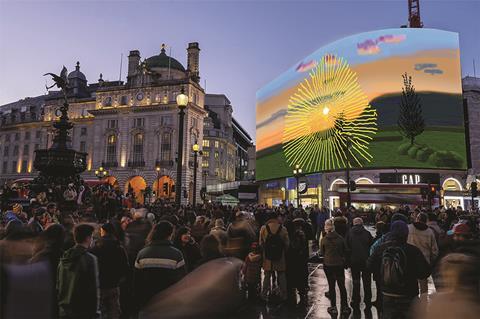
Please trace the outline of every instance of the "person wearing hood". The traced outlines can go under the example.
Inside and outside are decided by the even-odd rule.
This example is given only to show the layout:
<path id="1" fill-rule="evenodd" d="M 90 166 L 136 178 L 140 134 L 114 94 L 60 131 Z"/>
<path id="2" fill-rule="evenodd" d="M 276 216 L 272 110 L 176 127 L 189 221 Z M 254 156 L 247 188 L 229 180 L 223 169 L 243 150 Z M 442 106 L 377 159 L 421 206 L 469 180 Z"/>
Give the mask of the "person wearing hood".
<path id="1" fill-rule="evenodd" d="M 100 297 L 98 265 L 97 257 L 88 252 L 93 240 L 92 237 L 94 230 L 93 226 L 86 224 L 79 224 L 74 229 L 74 238 L 76 245 L 65 252 L 60 261 L 58 266 L 57 283 L 57 295 L 59 310 L 59 317 L 63 319 L 91 319 L 100 317 L 99 301 Z"/>
<path id="2" fill-rule="evenodd" d="M 345 283 L 345 275 L 344 270 L 346 263 L 346 247 L 344 238 L 335 231 L 334 220 L 330 219 L 325 222 L 325 230 L 326 234 L 322 239 L 320 245 L 320 250 L 324 258 L 323 262 L 325 274 L 327 278 L 329 289 L 329 297 L 331 305 L 326 311 L 335 318 L 338 314 L 336 299 L 336 285 L 338 285 L 341 299 L 341 312 L 343 317 L 348 317 L 351 311 L 352 310 L 348 307 L 347 294 Z"/>
<path id="3" fill-rule="evenodd" d="M 13 220 L 21 222 L 23 224 L 25 221 L 25 216 L 23 212 L 23 207 L 19 204 L 17 203 L 13 204 L 13 205 L 11 210 L 7 210 L 4 216 L 4 223 L 7 224 L 11 221 Z"/>
<path id="4" fill-rule="evenodd" d="M 426 279 L 430 274 L 430 267 L 421 251 L 416 247 L 407 243 L 409 231 L 408 225 L 402 220 L 397 220 L 391 223 L 390 232 L 386 234 L 383 242 L 373 253 L 367 260 L 367 266 L 370 271 L 375 273 L 381 284 L 379 293 L 383 293 L 383 319 L 406 318 L 409 316 L 410 309 L 419 292 L 417 279 Z"/>
<path id="5" fill-rule="evenodd" d="M 363 223 L 363 219 L 359 217 L 353 219 L 353 226 L 347 234 L 345 240 L 347 249 L 348 263 L 351 269 L 353 285 L 352 300 L 352 307 L 355 309 L 359 309 L 360 303 L 360 281 L 363 280 L 364 298 L 364 303 L 368 309 L 371 305 L 371 298 L 372 294 L 371 287 L 371 274 L 366 267 L 366 262 L 369 256 L 369 249 L 373 242 L 373 238 L 369 231 L 364 228 Z"/>
<path id="6" fill-rule="evenodd" d="M 437 259 L 439 252 L 438 247 L 435 236 L 433 230 L 428 227 L 427 222 L 428 218 L 425 213 L 419 213 L 416 218 L 413 224 L 408 225 L 409 230 L 407 242 L 412 245 L 417 247 L 421 251 L 431 268 L 432 268 Z M 428 292 L 428 284 L 427 279 L 420 279 L 419 282 L 421 296 L 422 295 L 425 297 Z"/>
<path id="7" fill-rule="evenodd" d="M 116 237 L 113 224 L 109 223 L 104 223 L 100 229 L 100 238 L 90 252 L 98 258 L 99 272 L 100 295 L 101 297 L 100 304 L 102 315 L 102 319 L 116 319 L 120 317 L 120 281 L 127 275 L 129 268 L 128 258 L 125 250 Z"/>

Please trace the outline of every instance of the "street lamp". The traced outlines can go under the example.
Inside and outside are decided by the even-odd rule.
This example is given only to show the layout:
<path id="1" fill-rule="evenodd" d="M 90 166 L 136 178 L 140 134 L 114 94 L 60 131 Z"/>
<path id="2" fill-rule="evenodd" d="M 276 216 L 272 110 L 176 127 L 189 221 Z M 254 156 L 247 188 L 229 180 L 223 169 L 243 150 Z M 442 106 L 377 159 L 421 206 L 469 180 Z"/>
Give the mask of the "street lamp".
<path id="1" fill-rule="evenodd" d="M 179 123 L 178 140 L 177 174 L 176 187 L 175 198 L 175 202 L 179 207 L 181 203 L 182 181 L 182 175 L 183 153 L 183 145 L 184 123 L 185 109 L 189 101 L 188 96 L 184 94 L 184 90 L 182 86 L 181 92 L 176 98 L 177 105 L 179 110 Z"/>
<path id="2" fill-rule="evenodd" d="M 193 191 L 193 206 L 195 210 L 196 202 L 196 195 L 197 177 L 197 166 L 198 168 L 197 158 L 199 151 L 199 146 L 196 142 L 192 147 L 192 148 L 194 155 L 194 164 Z"/>
<path id="3" fill-rule="evenodd" d="M 294 176 L 296 180 L 296 184 L 297 200 L 297 208 L 301 207 L 300 206 L 299 186 L 299 177 L 301 176 L 302 172 L 302 170 L 298 164 L 297 165 L 296 163 L 295 168 L 293 171 Z"/>
<path id="4" fill-rule="evenodd" d="M 105 170 L 102 166 L 97 169 L 99 170 L 95 170 L 95 176 L 100 180 L 104 178 L 108 177 L 109 174 L 107 170 Z"/>
<path id="5" fill-rule="evenodd" d="M 157 183 L 156 196 L 157 200 L 160 196 L 159 195 L 159 189 L 160 189 L 159 185 L 160 181 L 159 179 L 160 167 L 158 166 L 156 166 L 155 171 L 156 169 L 157 179 Z"/>

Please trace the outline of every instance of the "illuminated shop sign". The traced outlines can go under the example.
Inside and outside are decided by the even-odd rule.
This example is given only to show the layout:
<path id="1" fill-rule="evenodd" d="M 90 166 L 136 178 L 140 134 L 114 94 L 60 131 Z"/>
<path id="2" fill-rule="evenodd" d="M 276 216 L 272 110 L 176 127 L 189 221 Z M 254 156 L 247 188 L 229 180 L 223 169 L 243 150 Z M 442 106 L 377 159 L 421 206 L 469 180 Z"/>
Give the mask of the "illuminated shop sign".
<path id="1" fill-rule="evenodd" d="M 417 184 L 440 184 L 440 175 L 436 173 L 380 173 L 380 183 L 394 183 L 414 185 Z"/>

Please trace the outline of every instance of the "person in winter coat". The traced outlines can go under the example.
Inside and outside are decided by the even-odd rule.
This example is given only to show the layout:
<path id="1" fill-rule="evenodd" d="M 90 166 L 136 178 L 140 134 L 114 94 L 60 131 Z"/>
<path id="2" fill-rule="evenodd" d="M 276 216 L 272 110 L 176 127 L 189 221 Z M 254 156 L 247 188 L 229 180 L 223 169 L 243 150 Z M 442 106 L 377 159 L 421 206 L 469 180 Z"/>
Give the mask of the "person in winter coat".
<path id="1" fill-rule="evenodd" d="M 250 252 L 245 259 L 244 264 L 242 270 L 242 274 L 244 275 L 245 281 L 247 288 L 248 298 L 251 302 L 257 300 L 259 291 L 261 278 L 262 256 L 261 249 L 257 242 L 252 243 Z"/>
<path id="2" fill-rule="evenodd" d="M 220 243 L 216 237 L 211 234 L 207 234 L 202 240 L 200 244 L 201 259 L 196 263 L 195 268 L 214 259 L 226 257 L 222 252 Z"/>
<path id="3" fill-rule="evenodd" d="M 335 230 L 336 233 L 344 238 L 345 238 L 348 231 L 348 220 L 346 217 L 342 216 L 336 216 L 335 218 L 334 216 L 333 222 Z"/>
<path id="4" fill-rule="evenodd" d="M 376 274 L 382 283 L 380 287 L 383 298 L 383 319 L 403 318 L 407 318 L 412 304 L 419 292 L 417 279 L 426 279 L 430 273 L 430 268 L 421 251 L 416 247 L 407 243 L 409 229 L 407 224 L 401 220 L 397 220 L 391 223 L 390 232 L 386 234 L 383 243 L 378 247 L 374 251 L 367 261 L 367 265 L 368 269 Z M 391 271 L 386 261 L 392 261 L 396 255 L 402 261 L 399 265 L 403 265 L 402 273 L 396 281 L 391 278 L 386 278 L 384 268 Z"/>
<path id="5" fill-rule="evenodd" d="M 267 300 L 270 295 L 271 297 L 271 280 L 273 272 L 276 272 L 279 286 L 279 297 L 281 301 L 286 301 L 287 297 L 286 274 L 285 275 L 286 268 L 285 253 L 290 243 L 287 230 L 279 221 L 277 212 L 272 212 L 270 215 L 270 219 L 260 228 L 259 243 L 263 250 L 263 261 L 264 277 L 261 295 L 263 300 Z"/>
<path id="6" fill-rule="evenodd" d="M 352 300 L 352 305 L 354 309 L 359 309 L 360 303 L 360 282 L 362 279 L 364 292 L 364 302 L 367 308 L 371 306 L 371 298 L 372 294 L 371 287 L 371 273 L 366 267 L 366 262 L 369 256 L 369 250 L 373 240 L 373 238 L 369 231 L 364 228 L 362 218 L 358 217 L 353 219 L 353 226 L 347 234 L 345 239 L 348 255 L 348 263 L 351 269 L 353 285 Z"/>
<path id="7" fill-rule="evenodd" d="M 329 289 L 329 296 L 331 304 L 327 311 L 330 315 L 335 316 L 338 314 L 336 299 L 336 286 L 337 284 L 340 291 L 341 303 L 341 312 L 346 318 L 350 314 L 351 310 L 348 306 L 347 295 L 345 284 L 345 278 L 344 269 L 346 265 L 346 255 L 347 253 L 344 238 L 335 231 L 334 222 L 331 218 L 325 222 L 325 229 L 326 235 L 321 239 L 320 248 L 321 252 L 324 257 L 324 262 L 323 260 L 325 274 L 327 278 Z"/>
<path id="8" fill-rule="evenodd" d="M 317 216 L 317 229 L 318 231 L 316 239 L 319 240 L 322 235 L 325 235 L 324 228 L 326 220 L 328 220 L 330 217 L 327 208 L 323 207 Z"/>
<path id="9" fill-rule="evenodd" d="M 139 251 L 144 247 L 146 239 L 153 226 L 146 219 L 146 209 L 135 209 L 133 215 L 133 221 L 128 224 L 125 230 L 125 246 L 129 260 L 129 264 L 133 265 Z"/>
<path id="10" fill-rule="evenodd" d="M 104 223 L 100 229 L 100 238 L 90 252 L 98 258 L 99 270 L 100 294 L 101 298 L 100 303 L 102 315 L 102 319 L 116 319 L 120 317 L 120 282 L 127 274 L 129 269 L 128 258 L 125 250 L 116 237 L 113 225 L 109 223 Z"/>
<path id="11" fill-rule="evenodd" d="M 36 248 L 32 258 L 30 259 L 30 263 L 35 263 L 45 261 L 49 262 L 48 263 L 51 275 L 50 279 L 52 283 L 51 288 L 52 286 L 51 296 L 52 304 L 51 308 L 55 318 L 58 317 L 58 306 L 56 288 L 55 290 L 57 275 L 57 270 L 60 259 L 63 253 L 63 247 L 65 236 L 65 230 L 63 226 L 58 224 L 52 224 L 39 235 L 39 242 L 36 246 Z"/>
<path id="12" fill-rule="evenodd" d="M 199 261 L 202 257 L 199 244 L 195 240 L 191 235 L 189 227 L 182 227 L 177 230 L 174 242 L 174 246 L 182 252 L 185 261 L 187 272 L 191 272 L 195 268 Z"/>
<path id="13" fill-rule="evenodd" d="M 429 265 L 431 269 L 432 268 L 439 254 L 439 252 L 437 244 L 433 230 L 427 226 L 427 215 L 424 213 L 419 213 L 416 218 L 416 221 L 408 226 L 409 232 L 407 242 L 412 245 L 417 247 L 421 251 Z M 419 279 L 420 293 L 425 297 L 428 292 L 428 284 L 427 279 Z"/>
<path id="14" fill-rule="evenodd" d="M 308 241 L 313 240 L 314 236 L 310 225 L 302 218 L 296 218 L 292 221 L 287 221 L 285 224 L 289 234 L 290 244 L 286 254 L 286 270 L 287 286 L 289 298 L 292 304 L 297 304 L 297 298 L 295 290 L 297 290 L 300 297 L 300 304 L 306 304 L 307 300 L 308 278 L 308 268 L 309 250 Z"/>
<path id="15" fill-rule="evenodd" d="M 57 294 L 59 309 L 59 317 L 67 319 L 88 319 L 99 318 L 100 314 L 99 303 L 99 282 L 97 258 L 92 254 L 88 252 L 88 248 L 91 246 L 94 227 L 87 224 L 79 224 L 74 229 L 74 238 L 76 245 L 65 252 L 60 260 L 58 267 L 57 282 Z"/>
<path id="16" fill-rule="evenodd" d="M 174 284 L 184 277 L 186 273 L 185 262 L 181 251 L 174 247 L 172 241 L 174 231 L 174 227 L 169 221 L 161 221 L 154 226 L 147 239 L 147 245 L 139 252 L 135 262 L 134 291 L 139 306 L 144 306 L 156 294 Z"/>

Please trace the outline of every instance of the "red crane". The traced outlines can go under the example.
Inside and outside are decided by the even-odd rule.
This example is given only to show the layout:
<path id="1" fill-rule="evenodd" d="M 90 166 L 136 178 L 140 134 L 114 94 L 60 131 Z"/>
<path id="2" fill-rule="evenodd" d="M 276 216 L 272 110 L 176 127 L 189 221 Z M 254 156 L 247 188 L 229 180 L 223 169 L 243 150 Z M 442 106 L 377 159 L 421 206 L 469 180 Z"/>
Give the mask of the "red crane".
<path id="1" fill-rule="evenodd" d="M 420 17 L 420 6 L 419 1 L 421 0 L 408 0 L 409 16 L 409 27 L 412 28 L 422 28 L 423 24 Z"/>

